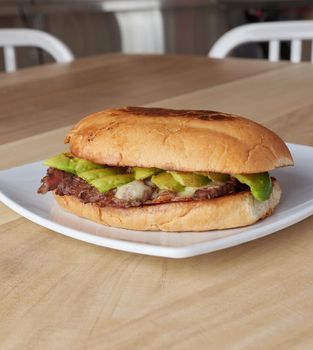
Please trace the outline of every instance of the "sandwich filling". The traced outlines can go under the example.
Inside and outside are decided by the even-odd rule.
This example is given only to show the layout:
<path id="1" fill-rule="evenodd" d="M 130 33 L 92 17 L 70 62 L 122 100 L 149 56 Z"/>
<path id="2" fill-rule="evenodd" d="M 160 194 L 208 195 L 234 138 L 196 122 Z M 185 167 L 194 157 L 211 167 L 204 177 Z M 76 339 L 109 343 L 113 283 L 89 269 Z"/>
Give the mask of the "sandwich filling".
<path id="1" fill-rule="evenodd" d="M 260 201 L 268 200 L 272 191 L 271 179 L 268 173 L 250 174 L 226 174 L 207 172 L 200 172 L 196 173 L 164 170 L 156 168 L 126 167 L 115 167 L 97 164 L 87 160 L 81 159 L 67 153 L 63 153 L 44 161 L 48 167 L 47 174 L 41 181 L 42 183 L 37 192 L 43 194 L 52 191 L 61 196 L 67 195 L 77 197 L 82 203 L 92 203 L 100 207 L 110 206 L 124 208 L 147 205 L 153 205 L 165 203 L 197 200 L 207 200 L 243 191 L 250 190 L 253 196 Z"/>

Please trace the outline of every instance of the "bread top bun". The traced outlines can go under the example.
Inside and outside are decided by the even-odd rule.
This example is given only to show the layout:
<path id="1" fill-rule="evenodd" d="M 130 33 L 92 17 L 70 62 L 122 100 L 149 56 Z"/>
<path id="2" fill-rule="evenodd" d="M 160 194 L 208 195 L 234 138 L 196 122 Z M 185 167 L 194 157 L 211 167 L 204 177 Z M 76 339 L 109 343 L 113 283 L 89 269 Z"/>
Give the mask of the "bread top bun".
<path id="1" fill-rule="evenodd" d="M 104 110 L 86 117 L 76 124 L 66 137 L 65 143 L 69 143 L 71 152 L 76 156 L 101 164 L 125 166 L 156 167 L 164 169 L 186 171 L 207 171 L 233 174 L 238 173 L 254 173 L 268 171 L 278 167 L 293 165 L 293 160 L 287 147 L 280 137 L 268 129 L 248 119 L 225 113 L 201 110 L 178 110 L 155 108 L 127 107 L 125 108 Z"/>

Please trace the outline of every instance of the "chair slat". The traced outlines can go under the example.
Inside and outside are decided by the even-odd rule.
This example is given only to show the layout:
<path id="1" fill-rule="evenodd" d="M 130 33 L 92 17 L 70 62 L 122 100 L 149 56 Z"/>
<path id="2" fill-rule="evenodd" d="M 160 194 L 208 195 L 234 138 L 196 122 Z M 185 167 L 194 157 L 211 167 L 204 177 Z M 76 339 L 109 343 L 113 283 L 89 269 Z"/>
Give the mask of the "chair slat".
<path id="1" fill-rule="evenodd" d="M 7 72 L 12 72 L 16 71 L 16 57 L 15 50 L 13 46 L 6 46 L 3 48 L 4 52 L 4 70 Z"/>
<path id="2" fill-rule="evenodd" d="M 301 40 L 297 39 L 291 41 L 291 55 L 290 59 L 292 63 L 298 63 L 301 61 L 302 53 L 302 44 Z"/>
<path id="3" fill-rule="evenodd" d="M 280 56 L 280 45 L 278 40 L 270 40 L 269 45 L 269 55 L 268 57 L 271 62 L 277 62 L 279 60 Z"/>

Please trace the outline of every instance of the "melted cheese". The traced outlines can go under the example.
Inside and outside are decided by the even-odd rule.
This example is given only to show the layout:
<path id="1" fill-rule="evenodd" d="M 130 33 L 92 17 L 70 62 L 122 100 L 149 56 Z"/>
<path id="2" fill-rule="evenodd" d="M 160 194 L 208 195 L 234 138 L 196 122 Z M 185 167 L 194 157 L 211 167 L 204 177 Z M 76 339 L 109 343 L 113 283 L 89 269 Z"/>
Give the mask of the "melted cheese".
<path id="1" fill-rule="evenodd" d="M 117 188 L 115 195 L 115 197 L 121 200 L 129 201 L 134 200 L 144 200 L 151 196 L 152 190 L 149 186 L 145 185 L 143 181 L 136 180 L 124 185 Z"/>

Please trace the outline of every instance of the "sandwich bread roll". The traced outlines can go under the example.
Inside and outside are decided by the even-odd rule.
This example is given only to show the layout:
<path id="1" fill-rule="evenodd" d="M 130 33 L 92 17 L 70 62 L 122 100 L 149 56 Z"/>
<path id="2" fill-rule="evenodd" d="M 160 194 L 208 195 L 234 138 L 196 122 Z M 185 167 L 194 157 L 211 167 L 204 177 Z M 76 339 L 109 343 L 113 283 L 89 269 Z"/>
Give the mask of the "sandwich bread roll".
<path id="1" fill-rule="evenodd" d="M 55 199 L 60 206 L 74 214 L 105 225 L 135 230 L 188 231 L 203 231 L 238 227 L 250 225 L 272 214 L 280 200 L 282 191 L 277 179 L 271 178 L 268 172 L 276 168 L 293 165 L 293 160 L 288 148 L 281 138 L 270 130 L 246 118 L 221 112 L 201 110 L 178 110 L 158 108 L 126 107 L 101 111 L 88 116 L 78 122 L 66 136 L 65 143 L 69 143 L 70 155 L 62 154 L 72 164 L 72 168 L 65 169 L 48 162 L 49 170 L 38 193 L 53 191 Z M 97 168 L 92 174 L 97 173 L 114 172 L 107 179 L 117 184 L 107 188 L 98 187 L 102 180 L 87 177 L 73 168 L 74 162 Z M 138 177 L 136 171 L 143 173 L 148 172 L 145 177 Z M 175 183 L 176 188 L 167 184 L 165 180 Z"/>

